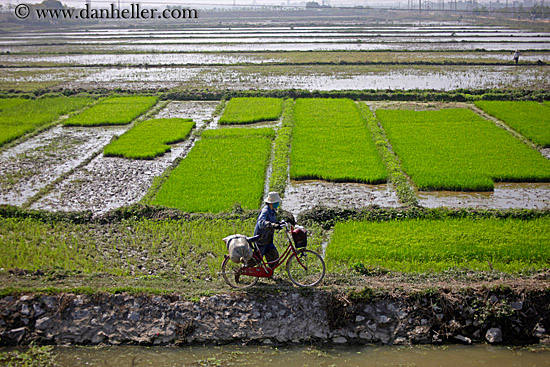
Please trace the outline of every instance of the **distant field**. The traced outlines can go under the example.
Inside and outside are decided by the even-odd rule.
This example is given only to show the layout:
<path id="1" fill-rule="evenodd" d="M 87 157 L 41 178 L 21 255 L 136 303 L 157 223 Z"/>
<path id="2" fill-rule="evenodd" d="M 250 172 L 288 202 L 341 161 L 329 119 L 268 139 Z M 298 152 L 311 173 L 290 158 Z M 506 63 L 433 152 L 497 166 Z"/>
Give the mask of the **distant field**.
<path id="1" fill-rule="evenodd" d="M 283 100 L 275 98 L 254 98 L 233 98 L 228 102 L 223 114 L 219 121 L 220 124 L 245 124 L 263 121 L 270 121 L 277 120 L 280 116 L 282 112 Z"/>
<path id="2" fill-rule="evenodd" d="M 265 177 L 274 133 L 273 129 L 232 129 L 210 130 L 203 132 L 202 137 L 187 156 L 171 174 L 168 180 L 164 183 L 153 201 L 154 204 L 175 207 L 188 212 L 218 212 L 231 209 L 237 202 L 244 208 L 254 209 L 259 207 L 263 194 Z"/>
<path id="3" fill-rule="evenodd" d="M 436 111 L 378 110 L 376 113 L 384 128 L 394 150 L 401 160 L 404 170 L 421 190 L 448 190 L 479 191 L 492 190 L 495 182 L 523 182 L 550 181 L 550 162 L 539 153 L 516 139 L 508 132 L 485 120 L 471 110 L 463 109 L 445 109 Z"/>
<path id="4" fill-rule="evenodd" d="M 294 108 L 294 125 L 292 137 L 291 163 L 290 174 L 291 178 L 296 180 L 311 179 L 320 179 L 330 181 L 375 183 L 386 182 L 387 173 L 380 156 L 375 146 L 368 128 L 357 107 L 353 101 L 344 99 L 298 99 Z"/>
<path id="5" fill-rule="evenodd" d="M 453 268 L 461 268 L 473 270 L 488 270 L 492 268 L 504 271 L 513 272 L 536 269 L 544 269 L 550 267 L 550 218 L 529 220 L 473 219 L 423 220 L 409 220 L 385 222 L 359 222 L 353 221 L 337 224 L 327 250 L 327 260 L 351 264 L 360 263 L 369 267 L 379 267 L 395 271 L 416 272 L 438 272 Z"/>
<path id="6" fill-rule="evenodd" d="M 104 156 L 116 156 L 135 159 L 152 159 L 165 153 L 171 149 L 169 145 L 183 140 L 188 137 L 195 124 L 191 119 L 171 118 L 173 119 L 154 119 L 141 122 L 115 140 L 104 148 Z"/>
<path id="7" fill-rule="evenodd" d="M 498 118 L 517 131 L 534 142 L 544 147 L 550 147 L 550 106 L 531 101 L 517 101 L 513 102 L 503 101 L 476 101 L 475 105 L 491 115 Z"/>
<path id="8" fill-rule="evenodd" d="M 1 100 L 0 107 L 0 145 L 4 144 L 17 138 L 28 132 L 32 131 L 39 127 L 54 121 L 63 115 L 81 108 L 91 103 L 94 100 L 90 98 L 74 97 L 62 97 L 39 98 L 35 100 L 13 99 Z"/>
<path id="9" fill-rule="evenodd" d="M 114 125 L 121 125 L 128 124 L 155 105 L 158 99 L 156 96 L 133 96 L 129 97 L 110 97 L 105 99 L 88 109 L 79 114 L 72 117 L 64 121 L 64 124 L 70 126 L 91 126 Z"/>

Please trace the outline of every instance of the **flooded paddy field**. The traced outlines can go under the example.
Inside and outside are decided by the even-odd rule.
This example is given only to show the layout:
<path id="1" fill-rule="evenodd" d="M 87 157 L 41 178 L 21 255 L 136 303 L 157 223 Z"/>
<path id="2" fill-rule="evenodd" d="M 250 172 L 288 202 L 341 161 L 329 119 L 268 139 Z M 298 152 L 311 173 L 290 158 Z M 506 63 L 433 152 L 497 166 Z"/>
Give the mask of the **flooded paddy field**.
<path id="1" fill-rule="evenodd" d="M 21 205 L 28 201 L 42 189 L 87 160 L 110 141 L 113 136 L 122 134 L 128 127 L 88 128 L 57 126 L 0 153 L 0 170 L 2 174 L 0 178 L 0 204 Z"/>
<path id="2" fill-rule="evenodd" d="M 89 210 L 96 214 L 100 214 L 116 208 L 138 202 L 148 191 L 155 177 L 161 176 L 164 171 L 173 164 L 176 159 L 184 157 L 194 145 L 194 137 L 170 146 L 172 150 L 153 160 L 132 160 L 115 157 L 105 157 L 101 154 L 97 155 L 93 160 L 76 171 L 54 187 L 53 190 L 32 205 L 32 209 L 43 209 L 53 211 L 78 211 Z M 197 128 L 201 128 L 210 121 L 217 102 L 198 102 L 190 101 L 188 102 L 171 102 L 154 117 L 157 118 L 191 118 L 196 122 Z"/>
<path id="3" fill-rule="evenodd" d="M 518 348 L 479 345 L 475 346 L 464 346 L 457 345 L 440 347 L 425 346 L 393 347 L 362 346 L 354 347 L 327 347 L 303 346 L 275 348 L 268 346 L 178 347 L 150 347 L 126 346 L 93 348 L 89 347 L 58 347 L 53 351 L 60 366 L 104 366 L 109 365 L 156 366 L 160 367 L 177 366 L 205 366 L 256 365 L 264 363 L 274 365 L 284 365 L 289 367 L 313 365 L 324 366 L 359 366 L 363 367 L 372 366 L 440 366 L 459 367 L 478 366 L 495 367 L 528 366 L 547 366 L 550 353 L 547 349 L 538 346 Z"/>
<path id="4" fill-rule="evenodd" d="M 373 185 L 346 183 L 337 183 L 317 181 L 305 182 L 291 181 L 284 194 L 283 209 L 290 212 L 296 216 L 305 210 L 311 209 L 315 206 L 322 206 L 355 209 L 361 209 L 372 205 L 376 205 L 382 207 L 397 207 L 402 205 L 399 200 L 394 189 L 388 185 Z"/>
<path id="5" fill-rule="evenodd" d="M 461 88 L 474 89 L 505 88 L 513 84 L 515 88 L 530 89 L 550 89 L 550 68 L 546 67 L 487 66 L 445 65 L 300 65 L 260 65 L 229 66 L 203 66 L 129 67 L 54 68 L 18 68 L 6 69 L 9 73 L 0 76 L 0 88 L 22 90 L 27 90 L 33 86 L 44 88 L 92 89 L 101 88 L 111 89 L 124 88 L 136 90 L 176 88 L 184 89 L 205 88 L 240 90 L 257 89 L 267 90 L 274 89 L 335 90 L 360 89 L 398 89 L 402 90 L 419 89 L 450 90 Z M 59 71 L 66 71 L 66 75 Z"/>

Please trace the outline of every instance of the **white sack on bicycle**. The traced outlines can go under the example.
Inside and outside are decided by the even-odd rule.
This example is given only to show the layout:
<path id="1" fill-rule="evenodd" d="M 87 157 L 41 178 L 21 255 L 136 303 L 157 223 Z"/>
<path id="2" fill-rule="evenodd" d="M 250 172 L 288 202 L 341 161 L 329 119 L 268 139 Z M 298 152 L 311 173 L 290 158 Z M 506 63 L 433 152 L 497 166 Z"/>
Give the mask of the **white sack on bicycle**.
<path id="1" fill-rule="evenodd" d="M 237 234 L 226 237 L 222 239 L 226 244 L 229 254 L 229 256 L 234 263 L 238 263 L 245 262 L 251 259 L 253 255 L 253 250 L 246 239 L 246 236 Z"/>

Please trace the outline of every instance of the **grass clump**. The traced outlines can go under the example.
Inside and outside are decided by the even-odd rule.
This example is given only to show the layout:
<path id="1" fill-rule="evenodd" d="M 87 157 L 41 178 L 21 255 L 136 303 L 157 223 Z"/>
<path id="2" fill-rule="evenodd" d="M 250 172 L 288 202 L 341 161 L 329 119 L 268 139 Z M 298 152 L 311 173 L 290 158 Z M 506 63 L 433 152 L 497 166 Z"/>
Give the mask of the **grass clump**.
<path id="1" fill-rule="evenodd" d="M 170 150 L 170 145 L 183 140 L 188 137 L 195 124 L 191 119 L 172 118 L 158 119 L 147 120 L 139 123 L 104 148 L 104 156 L 115 156 L 136 159 L 152 159 L 165 153 Z"/>
<path id="2" fill-rule="evenodd" d="M 537 152 L 515 138 L 507 131 L 482 118 L 471 110 L 463 109 L 446 109 L 435 111 L 380 110 L 376 112 L 397 155 L 401 160 L 403 168 L 420 190 L 442 190 L 487 191 L 493 190 L 495 182 L 525 182 L 550 181 L 550 163 Z"/>
<path id="3" fill-rule="evenodd" d="M 125 96 L 123 97 L 110 97 L 103 100 L 87 110 L 64 121 L 64 124 L 68 126 L 92 126 L 115 125 L 123 125 L 128 124 L 155 105 L 159 97 L 153 96 Z"/>
<path id="4" fill-rule="evenodd" d="M 283 104 L 283 100 L 277 98 L 255 97 L 241 97 L 239 98 L 233 98 L 228 102 L 223 114 L 219 120 L 219 124 L 246 124 L 264 121 L 273 121 L 278 119 L 282 112 Z"/>
<path id="5" fill-rule="evenodd" d="M 359 108 L 363 116 L 367 122 L 367 125 L 371 131 L 376 146 L 388 171 L 389 176 L 389 180 L 394 186 L 399 198 L 404 204 L 413 205 L 418 205 L 418 200 L 404 172 L 398 159 L 391 149 L 383 130 L 379 125 L 378 122 L 369 108 L 366 104 L 360 102 Z"/>
<path id="6" fill-rule="evenodd" d="M 266 172 L 271 149 L 271 140 L 274 134 L 273 129 L 223 129 L 202 132 L 202 137 L 178 167 L 174 169 L 166 182 L 162 185 L 152 203 L 180 209 L 187 212 L 219 212 L 229 210 L 237 203 L 247 209 L 258 208 L 262 199 Z"/>
<path id="7" fill-rule="evenodd" d="M 277 136 L 274 141 L 272 168 L 272 171 L 270 181 L 270 191 L 275 191 L 283 195 L 285 191 L 288 179 L 288 173 L 290 154 L 291 141 L 292 137 L 293 117 L 294 101 L 289 99 L 284 101 L 284 110 L 282 118 L 282 126 L 278 129 Z"/>
<path id="8" fill-rule="evenodd" d="M 0 112 L 0 145 L 7 143 L 25 134 L 49 123 L 53 122 L 61 116 L 68 113 L 79 109 L 93 102 L 92 98 L 60 96 L 62 97 L 47 97 L 34 100 L 28 100 L 14 99 L 4 100 L 3 108 Z"/>
<path id="9" fill-rule="evenodd" d="M 454 268 L 461 268 L 480 271 L 496 269 L 507 272 L 517 272 L 547 268 L 550 264 L 550 249 L 547 245 L 550 241 L 550 218 L 542 218 L 530 220 L 506 219 L 482 219 L 460 218 L 456 219 L 428 220 L 423 219 L 381 222 L 362 222 L 352 221 L 339 223 L 335 226 L 332 238 L 327 250 L 328 262 L 344 262 L 348 264 L 360 263 L 365 266 L 407 272 L 438 272 Z"/>
<path id="10" fill-rule="evenodd" d="M 475 105 L 491 115 L 503 121 L 509 126 L 537 144 L 546 147 L 550 147 L 550 110 L 548 105 L 544 105 L 533 101 L 517 101 L 513 102 L 503 101 L 476 101 Z"/>
<path id="11" fill-rule="evenodd" d="M 387 172 L 372 139 L 371 134 L 355 103 L 347 99 L 300 99 L 296 101 L 294 112 L 294 124 L 292 140 L 290 177 L 297 180 L 314 179 L 320 179 L 329 181 L 375 183 L 385 182 L 387 178 Z"/>

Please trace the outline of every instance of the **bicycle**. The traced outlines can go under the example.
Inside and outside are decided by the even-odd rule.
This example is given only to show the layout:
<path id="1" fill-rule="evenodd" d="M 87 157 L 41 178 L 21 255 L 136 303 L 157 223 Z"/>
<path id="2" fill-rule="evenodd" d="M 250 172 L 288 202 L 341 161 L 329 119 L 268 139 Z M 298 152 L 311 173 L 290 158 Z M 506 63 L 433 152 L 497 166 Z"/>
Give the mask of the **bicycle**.
<path id="1" fill-rule="evenodd" d="M 284 230 L 288 242 L 288 246 L 280 257 L 270 264 L 264 260 L 256 244 L 259 236 L 247 237 L 248 242 L 251 244 L 254 250 L 252 259 L 244 263 L 234 263 L 226 254 L 221 267 L 222 275 L 226 283 L 232 287 L 242 289 L 254 286 L 258 282 L 260 278 L 272 278 L 274 271 L 286 261 L 286 270 L 291 282 L 300 287 L 312 287 L 317 285 L 324 279 L 326 268 L 325 263 L 320 254 L 312 250 L 306 249 L 304 244 L 296 244 L 293 240 L 292 234 L 294 230 L 294 226 L 281 220 L 280 224 Z"/>

